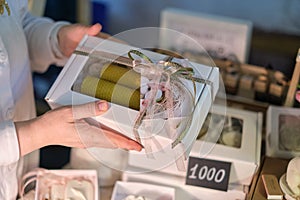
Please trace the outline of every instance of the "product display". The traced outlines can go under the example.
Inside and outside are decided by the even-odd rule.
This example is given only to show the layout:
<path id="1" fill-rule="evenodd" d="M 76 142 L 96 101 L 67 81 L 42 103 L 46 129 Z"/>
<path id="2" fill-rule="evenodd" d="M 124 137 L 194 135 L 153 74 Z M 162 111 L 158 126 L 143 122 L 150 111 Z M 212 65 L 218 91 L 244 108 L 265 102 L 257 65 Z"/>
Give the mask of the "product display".
<path id="1" fill-rule="evenodd" d="M 0 184 L 0 198 L 14 195 L 10 190 L 18 189 L 18 200 L 276 200 L 300 200 L 300 27 L 300 1 L 287 1 L 243 3 L 236 1 L 221 2 L 211 1 L 140 1 L 79 1 L 66 5 L 71 8 L 76 7 L 76 13 L 66 13 L 80 23 L 80 16 L 88 19 L 85 24 L 99 24 L 72 32 L 77 28 L 61 22 L 55 23 L 52 32 L 58 37 L 47 37 L 52 45 L 46 45 L 49 59 L 44 59 L 43 53 L 33 54 L 34 46 L 31 40 L 26 44 L 20 43 L 21 47 L 27 47 L 33 69 L 47 63 L 64 64 L 44 99 L 54 111 L 46 117 L 45 123 L 54 123 L 47 117 L 63 115 L 66 108 L 68 118 L 73 117 L 66 130 L 61 130 L 51 133 L 47 130 L 43 134 L 58 134 L 62 131 L 73 137 L 69 140 L 60 136 L 50 140 L 67 146 L 67 156 L 56 152 L 42 152 L 50 155 L 50 159 L 42 154 L 40 166 L 61 162 L 56 156 L 67 160 L 60 169 L 53 170 L 40 168 L 28 172 L 36 160 L 29 157 L 22 158 L 29 142 L 15 137 L 23 132 L 24 123 L 16 124 L 16 131 L 2 122 L 2 118 L 10 118 L 8 125 L 20 119 L 18 112 L 14 113 L 14 108 L 20 109 L 18 102 L 2 114 L 0 126 L 0 137 L 6 139 L 7 133 L 13 132 L 8 139 L 11 143 L 19 139 L 20 155 L 13 151 L 7 152 L 14 155 L 12 159 L 4 159 L 4 163 L 19 156 L 19 165 L 4 166 L 14 178 Z M 2 41 L 0 35 L 0 75 L 10 60 L 11 69 L 26 58 L 12 59 L 4 56 L 14 48 L 6 48 L 8 41 Z M 0 17 L 9 17 L 11 10 L 10 0 L 0 0 Z M 27 95 L 13 90 L 14 100 Z M 147 24 L 155 24 L 153 19 L 160 21 L 159 27 L 142 27 Z M 25 33 L 33 31 L 44 31 L 36 28 L 25 27 Z M 41 114 L 40 102 L 36 102 L 37 116 Z M 40 86 L 34 74 L 32 81 L 33 86 Z M 47 4 L 47 13 L 57 6 Z M 44 23 L 52 23 L 52 19 L 44 19 Z M 120 32 L 129 27 L 141 27 Z M 19 150 L 17 144 L 10 150 Z M 105 32 L 117 34 L 110 37 Z M 296 59 L 289 60 L 296 52 Z M 29 20 L 27 14 L 23 26 Z M 54 126 L 55 130 L 66 126 Z M 3 90 L 7 96 L 11 91 Z M 60 62 L 67 58 L 67 63 Z"/>

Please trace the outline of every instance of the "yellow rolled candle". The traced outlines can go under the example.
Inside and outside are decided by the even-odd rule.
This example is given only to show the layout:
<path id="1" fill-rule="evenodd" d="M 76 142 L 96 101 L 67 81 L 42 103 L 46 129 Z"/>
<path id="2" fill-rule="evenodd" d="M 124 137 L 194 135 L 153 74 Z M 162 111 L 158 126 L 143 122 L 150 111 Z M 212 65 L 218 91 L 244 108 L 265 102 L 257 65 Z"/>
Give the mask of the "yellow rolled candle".
<path id="1" fill-rule="evenodd" d="M 113 83 L 109 81 L 90 76 L 86 76 L 82 82 L 81 87 L 81 93 L 101 99 L 117 104 L 121 105 L 137 110 L 139 110 L 140 104 L 140 93 L 139 89 L 132 89 L 119 84 Z"/>
<path id="2" fill-rule="evenodd" d="M 129 69 L 125 67 L 119 66 L 115 64 L 105 64 L 100 72 L 100 79 L 106 80 L 111 82 L 119 84 L 133 89 L 137 89 L 140 88 L 140 74 L 131 69 Z"/>

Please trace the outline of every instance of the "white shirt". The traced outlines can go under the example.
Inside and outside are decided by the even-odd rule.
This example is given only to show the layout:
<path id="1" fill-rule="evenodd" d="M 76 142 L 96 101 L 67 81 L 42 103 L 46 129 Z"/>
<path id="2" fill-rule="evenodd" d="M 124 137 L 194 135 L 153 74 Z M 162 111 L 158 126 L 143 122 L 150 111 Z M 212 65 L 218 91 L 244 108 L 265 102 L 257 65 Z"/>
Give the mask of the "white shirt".
<path id="1" fill-rule="evenodd" d="M 65 61 L 61 53 L 58 49 L 57 38 L 57 29 L 67 23 L 55 23 L 51 20 L 46 18 L 37 18 L 30 15 L 27 9 L 27 0 L 7 0 L 11 12 L 10 17 L 4 8 L 4 14 L 0 16 L 0 199 L 7 200 L 16 199 L 18 185 L 17 181 L 25 166 L 29 171 L 28 164 L 35 168 L 38 163 L 37 155 L 29 157 L 20 160 L 18 140 L 15 129 L 14 122 L 33 118 L 36 114 L 34 101 L 32 79 L 31 73 L 33 70 L 41 72 L 45 71 L 49 65 L 55 63 L 61 66 Z"/>

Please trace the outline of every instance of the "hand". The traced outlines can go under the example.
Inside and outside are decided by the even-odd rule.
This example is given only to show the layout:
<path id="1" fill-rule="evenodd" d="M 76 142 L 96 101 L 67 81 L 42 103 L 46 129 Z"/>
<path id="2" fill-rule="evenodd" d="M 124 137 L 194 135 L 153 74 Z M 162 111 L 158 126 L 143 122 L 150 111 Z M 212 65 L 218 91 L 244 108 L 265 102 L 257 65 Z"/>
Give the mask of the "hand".
<path id="1" fill-rule="evenodd" d="M 85 34 L 86 35 L 96 36 L 101 31 L 102 27 L 99 23 L 98 23 L 91 26 L 86 26 L 78 24 L 66 25 L 60 28 L 58 32 L 58 41 L 60 49 L 65 56 L 69 57 L 73 52 Z"/>
<path id="2" fill-rule="evenodd" d="M 91 124 L 87 118 L 103 114 L 108 108 L 107 102 L 102 101 L 101 101 L 75 106 L 67 106 L 52 110 L 35 119 L 23 122 L 16 122 L 15 124 L 18 136 L 21 155 L 24 155 L 36 149 L 49 145 L 61 145 L 70 147 L 85 148 L 91 147 L 112 148 L 121 148 L 140 151 L 142 147 L 139 143 L 109 128 L 105 127 L 98 122 Z"/>

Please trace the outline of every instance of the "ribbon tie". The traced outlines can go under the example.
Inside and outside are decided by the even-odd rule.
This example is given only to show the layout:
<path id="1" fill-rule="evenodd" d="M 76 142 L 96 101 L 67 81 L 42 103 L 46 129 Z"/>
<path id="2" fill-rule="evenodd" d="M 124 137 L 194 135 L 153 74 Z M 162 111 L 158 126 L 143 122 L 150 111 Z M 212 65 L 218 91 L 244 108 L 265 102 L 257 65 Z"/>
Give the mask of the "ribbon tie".
<path id="1" fill-rule="evenodd" d="M 179 90 L 189 91 L 184 84 L 181 79 L 191 80 L 193 85 L 193 94 L 189 93 L 192 97 L 193 101 L 193 105 L 195 106 L 196 94 L 196 82 L 201 83 L 208 84 L 212 84 L 210 81 L 194 76 L 194 69 L 188 66 L 188 62 L 186 59 L 182 59 L 183 65 L 172 61 L 173 57 L 168 57 L 165 59 L 156 63 L 154 63 L 151 59 L 141 52 L 137 50 L 130 50 L 128 53 L 128 57 L 132 60 L 133 64 L 133 69 L 140 73 L 143 76 L 151 80 L 152 84 L 149 84 L 150 88 L 149 94 L 147 98 L 145 98 L 143 107 L 140 112 L 135 122 L 134 129 L 134 134 L 137 140 L 137 141 L 141 142 L 138 132 L 138 129 L 142 123 L 142 120 L 146 117 L 150 119 L 154 119 L 154 115 L 157 110 L 156 108 L 157 104 L 164 105 L 159 108 L 167 112 L 167 118 L 174 118 L 174 107 L 181 104 L 178 99 L 174 98 L 174 91 L 172 91 L 172 84 L 179 88 Z M 193 109 L 185 128 L 179 135 L 174 131 L 170 131 L 172 132 L 167 134 L 174 140 L 172 143 L 172 148 L 179 144 L 185 136 L 189 128 L 190 124 L 192 120 Z M 161 98 L 157 98 L 157 94 L 160 89 L 162 92 Z M 134 54 L 143 60 L 138 60 L 133 58 L 132 54 Z M 146 153 L 151 151 L 151 147 L 147 147 L 145 144 Z"/>

